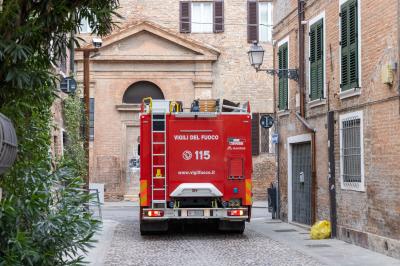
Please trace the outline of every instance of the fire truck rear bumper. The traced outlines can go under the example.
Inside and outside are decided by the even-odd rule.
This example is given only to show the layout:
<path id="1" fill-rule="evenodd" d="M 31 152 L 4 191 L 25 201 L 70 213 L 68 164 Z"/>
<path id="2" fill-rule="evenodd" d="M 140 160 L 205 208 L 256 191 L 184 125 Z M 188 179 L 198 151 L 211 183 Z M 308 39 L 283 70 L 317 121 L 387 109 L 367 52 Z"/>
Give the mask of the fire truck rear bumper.
<path id="1" fill-rule="evenodd" d="M 174 220 L 195 219 L 199 220 L 204 219 L 212 219 L 234 221 L 239 221 L 248 220 L 248 208 L 178 208 L 170 209 L 143 209 L 143 213 L 142 220 Z M 145 214 L 149 211 L 153 211 L 156 210 L 163 211 L 163 215 L 158 217 L 150 217 Z M 229 215 L 229 212 L 233 210 L 238 211 L 242 211 L 241 215 Z"/>

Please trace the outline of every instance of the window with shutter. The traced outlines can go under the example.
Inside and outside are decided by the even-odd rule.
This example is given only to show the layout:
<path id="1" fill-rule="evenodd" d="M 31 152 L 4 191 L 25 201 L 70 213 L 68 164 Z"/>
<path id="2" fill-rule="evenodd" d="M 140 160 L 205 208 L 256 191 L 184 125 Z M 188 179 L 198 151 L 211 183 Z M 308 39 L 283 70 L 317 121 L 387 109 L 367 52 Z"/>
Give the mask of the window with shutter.
<path id="1" fill-rule="evenodd" d="M 363 114 L 361 110 L 356 112 L 350 113 L 340 115 L 339 119 L 340 135 L 340 171 L 342 188 L 360 191 L 364 191 L 364 171 L 363 130 Z"/>
<path id="2" fill-rule="evenodd" d="M 310 29 L 310 59 L 309 57 L 310 63 L 310 100 L 315 100 L 320 99 L 324 97 L 324 65 L 323 56 L 324 52 L 323 31 L 323 18 L 312 25 Z"/>
<path id="3" fill-rule="evenodd" d="M 253 0 L 249 0 L 247 4 L 248 12 L 248 19 L 247 23 L 248 29 L 248 42 L 251 43 L 254 41 L 258 41 L 259 34 L 258 29 L 258 5 L 257 1 Z"/>
<path id="4" fill-rule="evenodd" d="M 278 63 L 280 71 L 279 72 L 279 80 L 278 105 L 278 109 L 281 110 L 287 110 L 288 108 L 288 75 L 287 71 L 288 67 L 288 43 L 285 43 L 279 47 L 278 54 Z"/>
<path id="5" fill-rule="evenodd" d="M 358 46 L 358 17 L 357 0 L 350 0 L 341 5 L 341 11 L 340 15 L 341 27 L 341 90 L 343 91 L 351 89 L 359 86 Z"/>
<path id="6" fill-rule="evenodd" d="M 260 153 L 260 127 L 259 123 L 260 117 L 259 113 L 253 113 L 252 116 L 252 126 L 251 130 L 252 136 L 252 155 L 259 155 Z"/>
<path id="7" fill-rule="evenodd" d="M 189 1 L 181 1 L 180 4 L 180 32 L 185 33 L 190 33 L 191 31 L 191 6 Z"/>
<path id="8" fill-rule="evenodd" d="M 217 33 L 224 32 L 224 2 L 220 0 L 221 1 L 214 1 L 214 32 Z"/>
<path id="9" fill-rule="evenodd" d="M 193 2 L 191 5 L 191 32 L 194 33 L 209 33 L 213 32 L 213 3 L 211 2 Z"/>

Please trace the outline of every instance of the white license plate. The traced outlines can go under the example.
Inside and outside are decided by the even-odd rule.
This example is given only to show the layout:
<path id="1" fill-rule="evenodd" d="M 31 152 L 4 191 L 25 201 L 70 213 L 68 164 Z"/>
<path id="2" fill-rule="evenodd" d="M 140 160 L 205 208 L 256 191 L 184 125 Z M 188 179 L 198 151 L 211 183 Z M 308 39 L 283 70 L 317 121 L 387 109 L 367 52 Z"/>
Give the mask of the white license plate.
<path id="1" fill-rule="evenodd" d="M 204 211 L 202 210 L 188 210 L 188 216 L 204 216 Z"/>

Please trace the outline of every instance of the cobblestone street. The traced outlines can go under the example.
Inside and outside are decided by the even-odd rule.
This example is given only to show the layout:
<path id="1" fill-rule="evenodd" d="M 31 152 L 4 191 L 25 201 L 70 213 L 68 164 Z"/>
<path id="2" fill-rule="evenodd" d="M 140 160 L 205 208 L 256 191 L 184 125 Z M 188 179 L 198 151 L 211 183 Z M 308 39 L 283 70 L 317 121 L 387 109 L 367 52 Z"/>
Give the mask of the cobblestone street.
<path id="1" fill-rule="evenodd" d="M 91 265 L 205 265 L 373 265 L 380 260 L 382 265 L 397 265 L 398 261 L 370 251 L 336 240 L 317 241 L 316 245 L 308 239 L 307 230 L 269 219 L 265 208 L 254 208 L 253 221 L 246 224 L 246 229 L 243 235 L 218 233 L 213 226 L 194 225 L 186 226 L 184 232 L 175 228 L 167 234 L 161 235 L 141 236 L 139 230 L 138 207 L 116 207 L 110 208 L 106 207 L 103 214 L 106 228 L 108 221 L 113 221 L 114 226 L 112 232 L 107 239 L 99 239 L 103 248 L 92 256 Z M 306 241 L 305 250 L 295 248 L 286 242 L 288 237 L 290 242 Z M 330 247 L 335 248 L 330 257 L 324 255 Z M 347 259 L 355 252 L 361 256 Z M 282 241 L 273 239 L 273 235 L 280 237 Z M 265 228 L 275 229 L 266 233 Z"/>
<path id="2" fill-rule="evenodd" d="M 243 235 L 233 234 L 225 234 L 215 231 L 212 226 L 203 226 L 199 229 L 194 226 L 188 226 L 183 232 L 175 230 L 165 235 L 141 236 L 139 230 L 139 222 L 137 218 L 137 208 L 135 208 L 134 214 L 125 217 L 120 217 L 120 223 L 116 226 L 110 249 L 107 253 L 104 265 L 322 265 L 315 260 L 311 258 L 263 236 L 252 229 L 251 225 L 247 224 L 248 227 Z M 125 213 L 121 209 L 118 213 Z"/>

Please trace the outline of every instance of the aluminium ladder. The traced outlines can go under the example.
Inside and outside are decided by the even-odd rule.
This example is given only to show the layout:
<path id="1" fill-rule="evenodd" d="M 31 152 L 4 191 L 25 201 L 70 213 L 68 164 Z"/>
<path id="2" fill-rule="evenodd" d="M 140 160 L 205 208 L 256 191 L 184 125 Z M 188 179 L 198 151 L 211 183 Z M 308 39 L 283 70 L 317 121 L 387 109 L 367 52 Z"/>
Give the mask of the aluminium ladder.
<path id="1" fill-rule="evenodd" d="M 166 142 L 167 138 L 166 131 L 166 112 L 152 112 L 151 115 L 151 172 L 152 179 L 151 180 L 152 204 L 152 208 L 166 208 L 167 204 L 166 202 L 167 196 L 167 185 L 166 181 L 167 175 L 167 167 L 166 162 L 167 146 Z M 161 193 L 157 193 L 157 191 L 161 191 Z"/>

